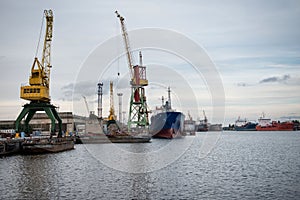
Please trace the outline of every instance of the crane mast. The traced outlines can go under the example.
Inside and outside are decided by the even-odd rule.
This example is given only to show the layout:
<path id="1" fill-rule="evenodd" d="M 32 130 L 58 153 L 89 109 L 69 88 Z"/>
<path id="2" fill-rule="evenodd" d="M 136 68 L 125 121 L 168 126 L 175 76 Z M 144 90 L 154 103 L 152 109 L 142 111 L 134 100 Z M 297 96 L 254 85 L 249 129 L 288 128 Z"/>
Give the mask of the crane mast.
<path id="1" fill-rule="evenodd" d="M 149 121 L 148 120 L 148 113 L 146 99 L 144 86 L 148 86 L 148 81 L 146 77 L 146 67 L 142 65 L 142 56 L 140 52 L 140 65 L 134 65 L 130 47 L 128 34 L 125 26 L 124 19 L 116 10 L 115 12 L 120 21 L 123 39 L 127 57 L 128 65 L 130 73 L 131 79 L 130 83 L 131 87 L 131 95 L 129 112 L 128 123 L 128 128 L 129 132 L 134 128 L 139 129 L 143 128 L 148 130 Z"/>
<path id="2" fill-rule="evenodd" d="M 44 12 L 46 19 L 46 23 L 47 23 L 46 27 L 46 31 L 45 35 L 43 51 L 42 58 L 42 63 L 45 76 L 44 83 L 45 81 L 45 86 L 49 88 L 50 80 L 50 75 L 51 61 L 50 59 L 52 35 L 53 27 L 53 14 L 52 10 L 45 10 Z"/>
<path id="3" fill-rule="evenodd" d="M 133 58 L 131 53 L 129 40 L 127 32 L 124 21 L 125 19 L 117 12 L 119 11 L 115 11 L 116 14 L 119 19 L 121 24 L 122 34 L 124 42 L 125 50 L 126 48 L 126 53 L 128 64 L 129 69 L 131 77 L 132 79 L 133 77 L 133 70 L 132 72 L 133 66 Z"/>

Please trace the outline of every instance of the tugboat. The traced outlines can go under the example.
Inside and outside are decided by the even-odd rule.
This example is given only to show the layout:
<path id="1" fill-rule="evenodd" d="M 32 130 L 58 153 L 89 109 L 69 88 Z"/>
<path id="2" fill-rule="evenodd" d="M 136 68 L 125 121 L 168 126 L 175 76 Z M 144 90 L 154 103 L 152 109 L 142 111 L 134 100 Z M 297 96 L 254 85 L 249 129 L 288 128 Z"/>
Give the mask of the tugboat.
<path id="1" fill-rule="evenodd" d="M 168 89 L 168 102 L 167 100 L 165 104 L 164 102 L 164 98 L 162 98 L 162 104 L 161 108 L 156 108 L 156 114 L 155 114 L 151 117 L 150 134 L 155 138 L 162 138 L 171 139 L 180 137 L 184 135 L 184 130 L 183 132 L 185 115 L 181 112 L 177 112 L 171 108 L 171 97 L 170 92 L 171 94 L 170 86 Z"/>

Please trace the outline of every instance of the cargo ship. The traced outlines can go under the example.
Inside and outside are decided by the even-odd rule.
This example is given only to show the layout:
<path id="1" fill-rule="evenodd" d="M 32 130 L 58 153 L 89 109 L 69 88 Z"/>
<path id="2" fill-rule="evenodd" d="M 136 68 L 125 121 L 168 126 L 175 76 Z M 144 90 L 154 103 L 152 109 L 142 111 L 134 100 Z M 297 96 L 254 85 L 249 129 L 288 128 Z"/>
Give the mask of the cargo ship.
<path id="1" fill-rule="evenodd" d="M 208 121 L 204 110 L 203 109 L 204 120 L 199 120 L 199 124 L 197 124 L 196 129 L 197 132 L 205 132 L 209 131 L 213 132 L 217 131 L 221 131 L 223 130 L 222 125 L 223 124 L 214 124 L 208 123 Z"/>
<path id="2" fill-rule="evenodd" d="M 199 123 L 200 124 L 196 125 L 196 131 L 199 132 L 207 132 L 208 130 L 208 122 L 207 118 L 205 114 L 205 111 L 203 110 L 204 119 L 199 121 Z"/>
<path id="3" fill-rule="evenodd" d="M 151 134 L 153 138 L 162 138 L 171 139 L 180 137 L 184 135 L 184 131 L 183 130 L 184 126 L 184 122 L 185 116 L 182 112 L 178 112 L 172 109 L 171 104 L 170 86 L 168 89 L 168 102 L 167 100 L 164 104 L 164 98 L 162 98 L 162 106 L 159 108 L 155 108 L 157 109 L 152 112 L 155 112 L 151 118 L 150 130 L 150 134 Z"/>
<path id="4" fill-rule="evenodd" d="M 186 120 L 184 120 L 184 134 L 187 135 L 195 135 L 196 127 L 196 121 L 193 120 L 189 112 L 188 114 L 188 119 Z"/>
<path id="5" fill-rule="evenodd" d="M 271 121 L 272 120 L 268 118 L 264 118 L 264 115 L 258 119 L 258 125 L 256 126 L 256 130 L 259 131 L 293 131 L 294 127 L 294 123 L 293 122 L 289 122 Z"/>
<path id="6" fill-rule="evenodd" d="M 222 128 L 222 124 L 212 124 L 208 123 L 208 131 L 213 131 L 211 132 L 218 131 L 222 131 L 223 129 Z"/>
<path id="7" fill-rule="evenodd" d="M 240 117 L 235 121 L 234 130 L 237 131 L 256 131 L 256 126 L 259 124 L 254 122 L 253 122 L 246 120 L 248 119 L 241 120 Z"/>

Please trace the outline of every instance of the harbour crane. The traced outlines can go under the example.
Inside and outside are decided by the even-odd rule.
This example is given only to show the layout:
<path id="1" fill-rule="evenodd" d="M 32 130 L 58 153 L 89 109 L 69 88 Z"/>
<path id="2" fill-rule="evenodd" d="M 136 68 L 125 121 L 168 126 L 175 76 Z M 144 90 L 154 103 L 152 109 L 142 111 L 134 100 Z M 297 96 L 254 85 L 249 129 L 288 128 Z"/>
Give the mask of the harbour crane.
<path id="1" fill-rule="evenodd" d="M 114 82 L 110 81 L 110 107 L 109 114 L 107 122 L 107 126 L 108 132 L 109 134 L 113 135 L 120 131 L 120 128 L 116 121 L 116 118 L 114 106 L 114 102 L 113 95 L 114 97 L 113 90 L 113 83 Z"/>
<path id="2" fill-rule="evenodd" d="M 30 101 L 30 103 L 24 105 L 23 108 L 16 121 L 16 132 L 25 131 L 28 135 L 29 131 L 29 123 L 32 118 L 37 111 L 45 111 L 48 116 L 51 120 L 51 135 L 55 134 L 55 124 L 57 119 L 59 131 L 58 136 L 61 136 L 62 132 L 62 121 L 57 112 L 55 106 L 50 103 L 51 98 L 49 94 L 50 86 L 50 70 L 52 66 L 51 63 L 51 45 L 53 34 L 53 19 L 54 19 L 52 10 L 44 10 L 44 16 L 46 20 L 46 26 L 42 57 L 41 63 L 37 57 L 34 58 L 33 64 L 31 68 L 31 74 L 29 78 L 29 85 L 21 86 L 20 94 L 20 98 Z M 26 115 L 25 124 L 25 130 L 21 130 L 21 121 Z"/>
<path id="3" fill-rule="evenodd" d="M 136 128 L 141 129 L 141 128 L 148 129 L 149 123 L 148 116 L 148 112 L 145 93 L 145 89 L 144 87 L 148 85 L 148 81 L 146 77 L 146 67 L 142 65 L 142 55 L 140 51 L 140 65 L 134 65 L 133 62 L 133 57 L 132 57 L 128 35 L 124 21 L 125 19 L 116 10 L 115 12 L 120 21 L 122 33 L 128 64 L 130 75 L 131 94 L 130 103 L 128 122 L 128 131 L 130 132 L 132 128 Z"/>

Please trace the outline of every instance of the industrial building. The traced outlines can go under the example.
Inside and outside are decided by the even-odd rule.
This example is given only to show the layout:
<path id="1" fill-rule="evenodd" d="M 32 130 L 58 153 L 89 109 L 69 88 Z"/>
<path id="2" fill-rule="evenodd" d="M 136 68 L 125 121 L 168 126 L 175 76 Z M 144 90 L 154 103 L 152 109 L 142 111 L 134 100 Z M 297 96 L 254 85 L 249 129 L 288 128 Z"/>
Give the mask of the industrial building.
<path id="1" fill-rule="evenodd" d="M 72 112 L 60 112 L 58 113 L 62 121 L 62 130 L 65 132 L 85 131 L 80 128 L 80 127 L 84 127 L 86 123 L 86 117 L 75 115 L 74 116 Z M 51 132 L 51 121 L 48 117 L 46 113 L 36 113 L 30 122 L 30 128 L 34 131 L 40 131 L 46 134 Z M 5 131 L 14 130 L 15 128 L 15 120 L 4 120 L 0 121 L 0 128 L 1 132 Z M 57 129 L 57 125 L 56 123 L 56 127 Z"/>

